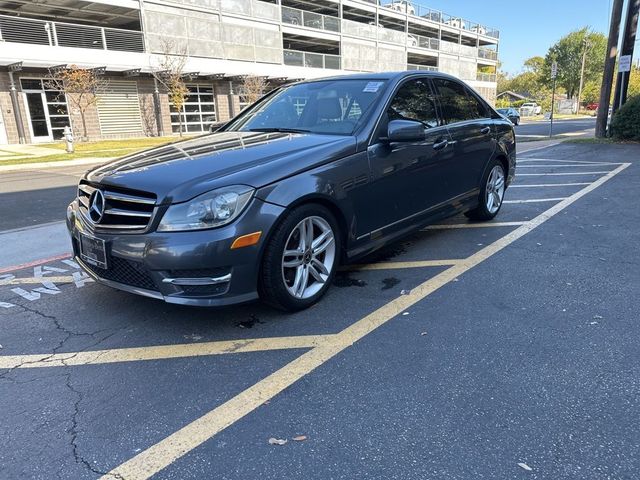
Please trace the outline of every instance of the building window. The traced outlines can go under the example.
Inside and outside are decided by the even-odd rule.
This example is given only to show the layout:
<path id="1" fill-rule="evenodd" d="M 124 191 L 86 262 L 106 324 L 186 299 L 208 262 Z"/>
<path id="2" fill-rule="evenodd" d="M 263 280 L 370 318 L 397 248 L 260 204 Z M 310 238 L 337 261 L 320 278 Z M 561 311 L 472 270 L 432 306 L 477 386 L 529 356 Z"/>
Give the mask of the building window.
<path id="1" fill-rule="evenodd" d="M 50 83 L 45 79 L 22 78 L 20 82 L 22 90 L 25 96 L 30 130 L 34 141 L 48 141 L 61 139 L 63 136 L 64 127 L 71 126 L 68 106 L 66 96 L 63 92 L 51 87 Z"/>
<path id="2" fill-rule="evenodd" d="M 188 133 L 201 133 L 209 131 L 209 126 L 217 120 L 213 87 L 211 85 L 199 84 L 187 84 L 189 94 L 180 113 L 170 104 L 172 130 L 174 134 L 180 132 L 180 119 L 182 123 L 182 131 Z"/>

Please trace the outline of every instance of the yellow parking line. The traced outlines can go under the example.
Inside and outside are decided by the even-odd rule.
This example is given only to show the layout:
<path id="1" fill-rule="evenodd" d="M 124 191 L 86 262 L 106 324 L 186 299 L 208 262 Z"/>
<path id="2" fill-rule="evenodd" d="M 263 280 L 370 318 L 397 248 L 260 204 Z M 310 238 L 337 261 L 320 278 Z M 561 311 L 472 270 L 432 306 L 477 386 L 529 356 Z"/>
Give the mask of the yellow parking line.
<path id="1" fill-rule="evenodd" d="M 0 369 L 74 366 L 152 360 L 227 354 L 316 347 L 324 344 L 332 339 L 333 335 L 312 335 L 308 336 L 278 337 L 207 342 L 141 347 L 75 352 L 52 354 L 42 354 L 7 356 L 0 356 Z"/>
<path id="2" fill-rule="evenodd" d="M 577 186 L 582 186 L 589 185 L 591 182 L 577 182 L 575 183 L 565 183 L 543 184 L 532 184 L 512 185 L 508 188 L 523 188 L 554 187 Z"/>
<path id="3" fill-rule="evenodd" d="M 568 197 L 558 197 L 556 198 L 545 198 L 533 199 L 511 200 L 506 200 L 502 203 L 509 204 L 533 203 L 547 202 L 558 201 L 564 200 Z"/>
<path id="4" fill-rule="evenodd" d="M 444 260 L 432 260 L 418 261 L 396 262 L 383 262 L 367 264 L 357 264 L 345 266 L 344 270 L 352 271 L 375 270 L 397 269 L 444 266 L 451 266 L 460 262 L 462 260 L 449 259 Z"/>
<path id="5" fill-rule="evenodd" d="M 407 295 L 400 296 L 333 336 L 332 340 L 307 352 L 226 402 L 210 411 L 107 473 L 100 480 L 111 480 L 115 477 L 130 480 L 148 479 L 181 457 L 256 409 L 264 403 L 335 356 L 396 316 L 440 288 L 505 248 L 545 222 L 591 191 L 597 188 L 630 165 L 627 162 L 534 218 L 466 259 L 420 284 Z"/>
<path id="6" fill-rule="evenodd" d="M 453 224 L 443 224 L 431 225 L 426 227 L 421 231 L 454 229 L 475 228 L 505 227 L 519 226 L 523 225 L 526 221 L 515 221 L 511 222 L 491 222 L 475 223 Z"/>

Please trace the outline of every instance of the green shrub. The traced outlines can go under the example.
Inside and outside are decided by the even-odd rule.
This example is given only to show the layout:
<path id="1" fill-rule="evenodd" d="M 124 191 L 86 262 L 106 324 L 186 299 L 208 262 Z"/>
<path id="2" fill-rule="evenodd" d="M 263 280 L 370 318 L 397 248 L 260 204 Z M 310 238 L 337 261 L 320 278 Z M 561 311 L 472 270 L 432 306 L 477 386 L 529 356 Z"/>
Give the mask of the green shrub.
<path id="1" fill-rule="evenodd" d="M 611 130 L 612 134 L 615 139 L 640 141 L 640 95 L 631 98 L 617 111 L 613 117 L 611 124 Z"/>

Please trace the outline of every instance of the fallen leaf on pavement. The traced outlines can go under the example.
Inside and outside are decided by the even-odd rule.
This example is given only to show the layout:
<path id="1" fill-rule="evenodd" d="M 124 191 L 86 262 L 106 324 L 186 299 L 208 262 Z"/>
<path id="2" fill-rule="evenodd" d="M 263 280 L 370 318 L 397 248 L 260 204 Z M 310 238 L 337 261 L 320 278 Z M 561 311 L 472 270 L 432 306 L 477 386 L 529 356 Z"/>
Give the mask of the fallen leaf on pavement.
<path id="1" fill-rule="evenodd" d="M 298 442 L 307 440 L 307 436 L 303 435 L 298 435 L 300 436 L 293 437 L 292 440 Z"/>
<path id="2" fill-rule="evenodd" d="M 426 331 L 422 331 L 420 335 L 422 336 L 426 336 L 427 334 L 427 332 Z"/>
<path id="3" fill-rule="evenodd" d="M 524 469 L 524 470 L 528 471 L 532 471 L 532 468 L 530 467 L 525 463 L 518 463 L 517 465 Z"/>
<path id="4" fill-rule="evenodd" d="M 271 445 L 281 445 L 279 446 L 285 445 L 288 441 L 285 439 L 279 439 L 272 437 L 270 439 L 269 437 L 268 443 Z"/>

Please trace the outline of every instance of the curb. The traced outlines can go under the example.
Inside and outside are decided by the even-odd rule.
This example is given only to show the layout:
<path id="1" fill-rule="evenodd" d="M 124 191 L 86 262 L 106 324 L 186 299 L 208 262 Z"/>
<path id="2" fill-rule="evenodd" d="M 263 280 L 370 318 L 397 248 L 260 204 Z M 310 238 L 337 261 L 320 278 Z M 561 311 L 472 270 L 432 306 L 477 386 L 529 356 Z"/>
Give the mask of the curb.
<path id="1" fill-rule="evenodd" d="M 48 162 L 38 162 L 24 163 L 9 165 L 0 165 L 0 172 L 36 169 L 41 169 L 61 167 L 71 166 L 86 165 L 100 163 L 106 163 L 118 157 L 87 157 L 89 158 L 84 158 L 72 160 L 67 160 Z"/>

